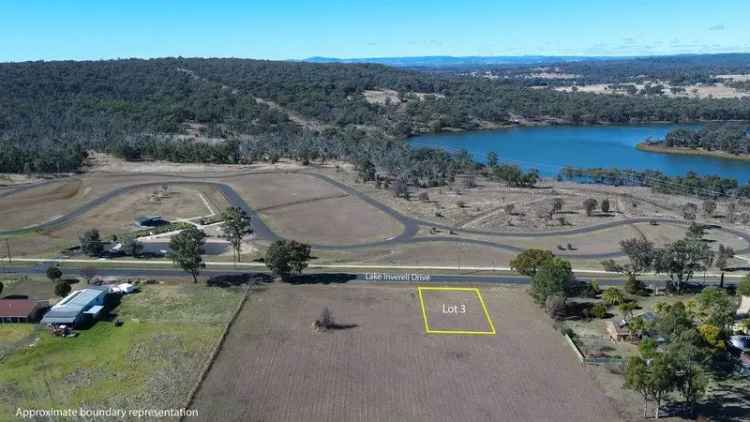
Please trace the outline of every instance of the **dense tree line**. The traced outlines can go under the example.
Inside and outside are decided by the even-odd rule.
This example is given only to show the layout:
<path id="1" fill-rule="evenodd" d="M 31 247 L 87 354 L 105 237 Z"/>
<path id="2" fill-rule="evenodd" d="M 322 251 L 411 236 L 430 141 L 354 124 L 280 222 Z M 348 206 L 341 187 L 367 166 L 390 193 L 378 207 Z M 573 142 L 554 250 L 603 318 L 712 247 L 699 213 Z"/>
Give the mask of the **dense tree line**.
<path id="1" fill-rule="evenodd" d="M 77 171 L 82 165 L 88 156 L 84 143 L 80 143 L 75 139 L 64 137 L 50 138 L 44 137 L 25 142 L 16 142 L 0 140 L 2 148 L 0 152 L 0 172 L 32 174 L 31 173 L 71 172 Z"/>
<path id="2" fill-rule="evenodd" d="M 691 171 L 685 176 L 668 176 L 655 170 L 640 171 L 624 169 L 584 168 L 565 167 L 558 175 L 558 179 L 586 183 L 592 183 L 619 186 L 648 186 L 655 192 L 659 193 L 689 195 L 705 198 L 734 197 L 732 196 L 750 198 L 750 185 L 740 186 L 736 179 L 713 176 L 701 176 Z"/>
<path id="3" fill-rule="evenodd" d="M 676 147 L 681 148 L 702 149 L 708 151 L 721 151 L 736 155 L 745 154 L 750 154 L 750 126 L 743 124 L 725 124 L 721 125 L 709 125 L 699 130 L 693 130 L 681 128 L 672 130 L 668 133 L 663 141 L 658 144 L 671 148 Z"/>

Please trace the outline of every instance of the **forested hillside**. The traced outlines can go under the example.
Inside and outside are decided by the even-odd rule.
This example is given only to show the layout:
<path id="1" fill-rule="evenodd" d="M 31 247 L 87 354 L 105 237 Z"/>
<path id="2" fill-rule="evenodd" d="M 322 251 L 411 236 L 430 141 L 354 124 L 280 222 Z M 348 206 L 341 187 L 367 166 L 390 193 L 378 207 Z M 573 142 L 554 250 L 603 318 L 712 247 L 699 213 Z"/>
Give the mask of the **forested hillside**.
<path id="1" fill-rule="evenodd" d="M 750 119 L 750 101 L 737 99 L 701 100 L 607 96 L 518 87 L 487 79 L 423 73 L 369 64 L 324 64 L 233 59 L 193 59 L 169 58 L 149 60 L 121 60 L 86 62 L 37 62 L 0 64 L 0 172 L 42 172 L 75 170 L 89 148 L 116 153 L 129 159 L 158 158 L 183 161 L 241 162 L 290 156 L 302 159 L 341 158 L 353 161 L 369 161 L 387 168 L 416 167 L 402 161 L 411 159 L 401 140 L 413 134 L 450 129 L 468 130 L 530 120 L 551 120 L 581 123 Z M 367 93 L 389 93 L 384 101 L 368 100 Z M 435 152 L 430 159 L 450 160 Z"/>

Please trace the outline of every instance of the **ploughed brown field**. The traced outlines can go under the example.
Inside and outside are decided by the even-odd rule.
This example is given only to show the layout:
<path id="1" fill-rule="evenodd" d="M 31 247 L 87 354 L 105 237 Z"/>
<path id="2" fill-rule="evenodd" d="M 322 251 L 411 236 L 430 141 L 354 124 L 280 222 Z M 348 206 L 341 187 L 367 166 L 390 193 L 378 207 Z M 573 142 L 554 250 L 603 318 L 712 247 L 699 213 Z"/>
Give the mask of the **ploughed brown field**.
<path id="1" fill-rule="evenodd" d="M 198 392 L 192 407 L 200 411 L 198 420 L 245 421 L 617 421 L 619 416 L 576 359 L 562 338 L 529 299 L 523 288 L 484 286 L 480 289 L 497 332 L 495 336 L 425 334 L 416 286 L 389 286 L 348 284 L 300 285 L 275 284 L 253 293 L 229 333 L 217 359 Z M 476 299 L 458 292 L 455 297 L 441 293 L 430 297 L 429 309 L 442 309 L 434 300 L 467 304 L 469 319 L 464 322 L 474 326 Z M 313 330 L 313 324 L 325 306 L 331 309 L 339 328 L 324 333 Z"/>

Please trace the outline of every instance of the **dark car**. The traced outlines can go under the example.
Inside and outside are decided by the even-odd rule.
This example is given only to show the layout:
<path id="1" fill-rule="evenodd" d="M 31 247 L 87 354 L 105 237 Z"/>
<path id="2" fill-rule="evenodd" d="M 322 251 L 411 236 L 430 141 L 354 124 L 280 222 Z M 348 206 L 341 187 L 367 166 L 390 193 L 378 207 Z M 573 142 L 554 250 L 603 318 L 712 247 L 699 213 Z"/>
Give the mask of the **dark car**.
<path id="1" fill-rule="evenodd" d="M 735 336 L 731 336 L 729 340 L 730 347 L 740 352 L 746 352 L 750 351 L 750 336 L 743 336 L 737 335 Z"/>

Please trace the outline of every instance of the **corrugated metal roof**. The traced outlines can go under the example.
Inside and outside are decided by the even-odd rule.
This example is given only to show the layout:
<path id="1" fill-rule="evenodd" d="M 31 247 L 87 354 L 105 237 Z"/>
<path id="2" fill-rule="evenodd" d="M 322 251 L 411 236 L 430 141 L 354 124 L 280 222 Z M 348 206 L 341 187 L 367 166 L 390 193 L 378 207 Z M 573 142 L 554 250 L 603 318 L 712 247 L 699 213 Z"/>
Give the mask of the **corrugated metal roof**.
<path id="1" fill-rule="evenodd" d="M 105 291 L 94 289 L 85 289 L 83 290 L 79 290 L 72 293 L 66 297 L 60 302 L 53 307 L 53 309 L 60 307 L 81 308 L 85 307 L 106 293 Z"/>
<path id="2" fill-rule="evenodd" d="M 94 289 L 84 289 L 73 292 L 51 308 L 49 312 L 43 317 L 43 322 L 48 323 L 64 323 L 73 322 L 78 315 L 79 315 L 88 307 L 102 296 L 106 295 L 106 291 Z"/>

